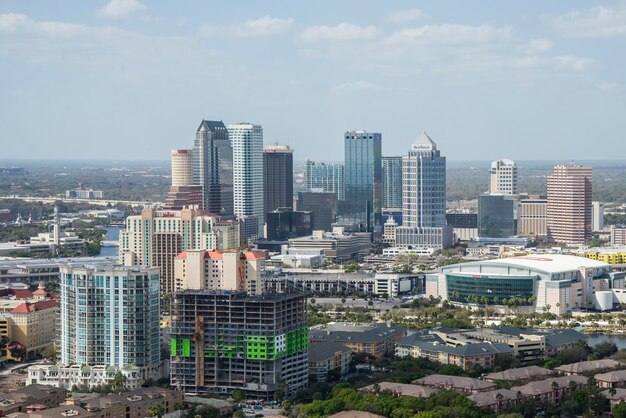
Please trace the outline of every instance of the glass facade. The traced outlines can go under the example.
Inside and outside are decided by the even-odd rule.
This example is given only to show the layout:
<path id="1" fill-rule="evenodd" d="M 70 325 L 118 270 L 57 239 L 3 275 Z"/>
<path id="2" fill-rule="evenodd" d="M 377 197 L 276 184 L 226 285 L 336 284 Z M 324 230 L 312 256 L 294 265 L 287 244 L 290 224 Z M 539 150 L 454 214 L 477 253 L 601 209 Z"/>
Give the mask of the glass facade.
<path id="1" fill-rule="evenodd" d="M 402 208 L 402 157 L 382 157 L 383 194 L 382 201 L 382 208 Z"/>
<path id="2" fill-rule="evenodd" d="M 498 238 L 504 238 L 511 237 L 516 235 L 516 208 L 517 206 L 515 197 L 502 195 L 481 195 L 479 198 L 478 229 L 479 237 Z"/>
<path id="3" fill-rule="evenodd" d="M 322 162 L 318 162 L 307 159 L 306 164 L 306 184 L 307 190 L 320 189 L 324 192 L 330 192 L 335 193 L 337 200 L 344 200 L 344 165 L 340 164 L 327 164 Z"/>
<path id="4" fill-rule="evenodd" d="M 537 278 L 533 276 L 492 276 L 472 274 L 446 274 L 448 299 L 452 301 L 466 303 L 504 304 L 503 301 L 508 301 L 513 297 L 520 301 L 519 305 L 532 305 L 534 298 L 534 291 L 535 283 Z"/>
<path id="5" fill-rule="evenodd" d="M 346 133 L 344 137 L 345 155 L 345 201 L 339 203 L 338 220 L 341 225 L 355 231 L 372 231 L 376 229 L 382 231 L 382 157 L 381 153 L 382 137 L 381 133 L 370 133 L 363 131 L 351 131 Z"/>

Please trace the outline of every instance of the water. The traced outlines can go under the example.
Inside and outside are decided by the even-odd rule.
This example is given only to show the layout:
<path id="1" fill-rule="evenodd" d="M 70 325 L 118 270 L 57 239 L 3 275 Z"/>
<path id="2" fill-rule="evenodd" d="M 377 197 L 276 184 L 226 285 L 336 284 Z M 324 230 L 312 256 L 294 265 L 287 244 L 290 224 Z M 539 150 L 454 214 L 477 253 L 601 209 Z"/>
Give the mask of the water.
<path id="1" fill-rule="evenodd" d="M 589 346 L 594 346 L 601 343 L 606 342 L 610 342 L 615 344 L 618 349 L 626 349 L 626 335 L 611 335 L 596 334 L 592 335 L 588 335 L 588 339 L 587 342 Z"/>
<path id="2" fill-rule="evenodd" d="M 116 241 L 119 239 L 119 235 L 121 228 L 114 226 L 104 226 L 106 233 L 104 240 L 112 240 Z M 108 247 L 102 246 L 100 251 L 99 256 L 108 257 L 118 257 L 118 247 L 114 246 Z"/>

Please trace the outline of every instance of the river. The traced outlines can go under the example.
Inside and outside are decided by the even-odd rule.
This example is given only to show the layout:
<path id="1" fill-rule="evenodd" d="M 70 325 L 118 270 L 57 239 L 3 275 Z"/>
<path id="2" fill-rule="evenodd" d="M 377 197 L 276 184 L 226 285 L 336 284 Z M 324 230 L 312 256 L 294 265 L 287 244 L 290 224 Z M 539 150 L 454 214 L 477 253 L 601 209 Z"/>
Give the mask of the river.
<path id="1" fill-rule="evenodd" d="M 626 335 L 616 335 L 594 334 L 589 334 L 587 342 L 589 346 L 594 346 L 601 343 L 606 342 L 611 342 L 615 344 L 618 349 L 626 349 Z"/>
<path id="2" fill-rule="evenodd" d="M 119 234 L 122 227 L 110 226 L 104 227 L 106 234 L 103 240 L 112 241 L 117 241 L 119 238 Z M 102 246 L 100 252 L 99 256 L 108 257 L 118 257 L 118 246 Z"/>

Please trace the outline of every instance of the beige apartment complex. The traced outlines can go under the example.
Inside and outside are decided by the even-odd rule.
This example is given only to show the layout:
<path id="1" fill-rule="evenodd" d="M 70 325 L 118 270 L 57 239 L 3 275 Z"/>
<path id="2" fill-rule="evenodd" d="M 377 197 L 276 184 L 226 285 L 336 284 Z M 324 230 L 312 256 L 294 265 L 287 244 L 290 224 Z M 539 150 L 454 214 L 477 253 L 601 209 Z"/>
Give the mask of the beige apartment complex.
<path id="1" fill-rule="evenodd" d="M 571 244 L 583 243 L 591 238 L 592 230 L 592 167 L 577 166 L 573 165 L 558 165 L 554 167 L 552 175 L 548 176 L 547 185 L 547 198 L 548 236 L 556 242 Z"/>

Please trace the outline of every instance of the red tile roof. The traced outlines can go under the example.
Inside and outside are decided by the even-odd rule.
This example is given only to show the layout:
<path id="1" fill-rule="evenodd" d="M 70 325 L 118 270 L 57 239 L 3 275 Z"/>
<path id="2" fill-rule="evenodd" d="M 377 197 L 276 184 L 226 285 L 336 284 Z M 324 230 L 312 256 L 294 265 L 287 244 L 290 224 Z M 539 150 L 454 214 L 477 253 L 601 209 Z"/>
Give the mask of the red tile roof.
<path id="1" fill-rule="evenodd" d="M 30 313 L 35 311 L 39 311 L 59 307 L 60 305 L 58 301 L 50 300 L 45 301 L 41 301 L 33 303 L 26 302 L 21 304 L 12 310 L 11 309 L 11 313 Z"/>

